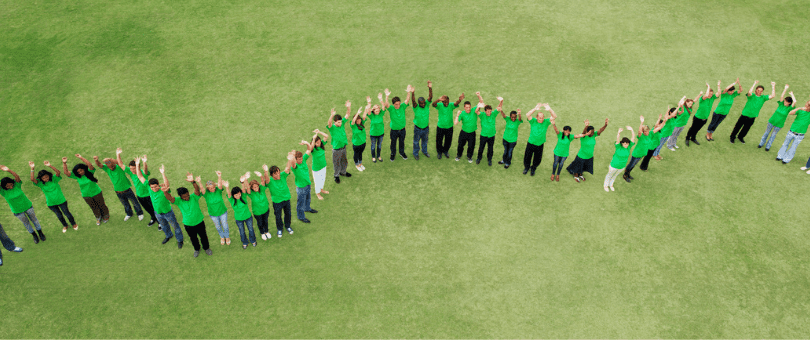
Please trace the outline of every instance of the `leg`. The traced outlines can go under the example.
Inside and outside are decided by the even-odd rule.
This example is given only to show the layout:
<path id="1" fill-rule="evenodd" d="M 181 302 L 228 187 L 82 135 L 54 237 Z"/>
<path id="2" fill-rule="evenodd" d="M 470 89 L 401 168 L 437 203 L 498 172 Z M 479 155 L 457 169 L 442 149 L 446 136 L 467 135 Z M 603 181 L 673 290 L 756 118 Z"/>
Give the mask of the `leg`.
<path id="1" fill-rule="evenodd" d="M 396 144 L 398 137 L 399 133 L 395 130 L 391 130 L 390 152 L 390 159 L 393 160 L 395 156 L 396 152 Z"/>
<path id="2" fill-rule="evenodd" d="M 465 137 L 465 132 L 461 131 L 459 135 L 459 141 L 457 147 L 457 158 L 461 158 L 465 146 L 467 142 L 467 140 Z"/>
<path id="3" fill-rule="evenodd" d="M 151 219 L 150 221 L 155 221 L 157 220 L 155 214 L 155 212 L 153 206 L 149 197 L 139 197 L 137 198 L 144 210 L 150 215 Z"/>
<path id="4" fill-rule="evenodd" d="M 162 226 L 162 231 L 164 232 L 166 240 L 174 236 L 173 235 L 170 227 L 169 226 L 169 222 L 167 218 L 168 213 L 166 214 L 160 214 L 156 215 L 158 223 Z"/>
<path id="5" fill-rule="evenodd" d="M 24 211 L 23 213 L 15 214 L 13 215 L 21 221 L 26 229 L 29 233 L 34 234 L 35 232 L 30 223 L 27 215 L 26 215 Z"/>
<path id="6" fill-rule="evenodd" d="M 284 219 L 284 223 L 286 228 L 290 228 L 291 222 L 291 205 L 289 199 L 288 201 L 282 202 L 282 207 L 285 215 Z"/>
<path id="7" fill-rule="evenodd" d="M 659 154 L 661 149 L 665 143 L 668 137 L 663 137 L 659 140 L 659 144 L 658 146 L 654 151 L 653 156 L 656 156 L 656 158 Z"/>
<path id="8" fill-rule="evenodd" d="M 647 154 L 644 157 L 641 163 L 640 168 L 642 170 L 646 171 L 648 168 L 649 162 L 650 160 L 653 156 L 654 150 L 648 150 Z"/>
<path id="9" fill-rule="evenodd" d="M 376 148 L 376 153 L 378 158 L 382 157 L 381 156 L 381 147 L 383 139 L 383 135 L 381 135 L 380 137 L 379 135 L 378 142 Z"/>
<path id="10" fill-rule="evenodd" d="M 542 144 L 535 148 L 535 153 L 534 157 L 532 161 L 531 170 L 534 172 L 541 162 L 544 149 L 544 144 Z"/>
<path id="11" fill-rule="evenodd" d="M 14 242 L 9 238 L 1 224 L 0 226 L 0 243 L 2 243 L 2 246 L 9 251 L 12 251 L 16 249 L 16 246 Z"/>
<path id="12" fill-rule="evenodd" d="M 196 228 L 197 234 L 199 236 L 201 244 L 203 250 L 208 250 L 209 248 L 208 236 L 205 228 L 205 224 L 203 220 Z"/>
<path id="13" fill-rule="evenodd" d="M 315 190 L 316 194 L 320 194 L 325 182 L 325 169 L 322 169 L 317 171 L 313 171 L 313 181 L 315 186 Z M 373 148 L 372 146 L 372 150 L 373 152 Z"/>
<path id="14" fill-rule="evenodd" d="M 240 238 L 243 246 L 247 246 L 248 244 L 248 240 L 246 236 L 245 229 L 245 227 L 246 221 L 244 221 L 236 220 L 236 224 L 240 234 Z"/>
<path id="15" fill-rule="evenodd" d="M 283 230 L 282 213 L 283 204 L 281 203 L 273 203 L 274 214 L 275 218 L 276 224 L 277 229 L 279 232 Z"/>
<path id="16" fill-rule="evenodd" d="M 99 193 L 94 199 L 99 206 L 101 214 L 102 214 L 102 218 L 104 221 L 108 220 L 110 216 L 109 213 L 108 206 L 107 206 L 103 196 L 103 192 Z M 177 229 L 179 230 L 179 226 Z"/>
<path id="17" fill-rule="evenodd" d="M 782 129 L 778 127 L 774 127 L 773 130 L 772 134 L 769 139 L 766 146 L 766 151 L 770 149 L 775 138 L 777 134 L 777 133 Z"/>
<path id="18" fill-rule="evenodd" d="M 95 202 L 92 197 L 82 197 L 91 209 L 97 221 L 97 223 L 100 222 L 101 218 L 101 213 L 99 208 L 95 203 Z"/>
<path id="19" fill-rule="evenodd" d="M 121 192 L 115 191 L 116 195 L 121 203 L 124 207 L 125 212 L 126 216 L 132 216 L 133 212 L 128 200 L 125 194 L 125 192 Z"/>
<path id="20" fill-rule="evenodd" d="M 126 198 L 130 201 L 134 209 L 135 213 L 139 216 L 143 215 L 143 211 L 141 206 L 134 193 L 131 188 L 125 191 Z"/>
<path id="21" fill-rule="evenodd" d="M 739 133 L 738 138 L 743 139 L 747 136 L 747 134 L 749 131 L 755 120 L 755 118 L 749 117 L 745 117 L 745 119 L 743 123 Z"/>
<path id="22" fill-rule="evenodd" d="M 346 171 L 348 166 L 348 163 L 346 155 L 346 149 L 344 146 L 344 148 L 340 150 L 339 154 L 340 156 L 339 161 L 338 163 L 340 167 L 339 170 L 339 174 L 342 175 L 346 175 Z"/>
<path id="23" fill-rule="evenodd" d="M 486 141 L 487 147 L 487 159 L 489 163 L 491 163 L 493 156 L 494 152 L 493 147 L 494 149 L 494 137 L 488 137 Z"/>
<path id="24" fill-rule="evenodd" d="M 403 158 L 407 158 L 407 156 L 404 150 L 404 146 L 405 146 L 404 142 L 406 135 L 406 131 L 404 128 L 400 130 L 400 135 L 398 143 L 399 149 L 399 153 Z"/>
<path id="25" fill-rule="evenodd" d="M 786 157 L 782 159 L 785 163 L 789 162 L 794 158 L 796 149 L 803 139 L 804 135 L 799 136 L 797 135 L 794 139 L 794 141 L 790 148 L 791 149 L 788 149 Z"/>
<path id="26" fill-rule="evenodd" d="M 297 196 L 297 205 L 296 209 L 297 213 L 297 219 L 302 220 L 306 219 L 304 206 L 305 202 L 305 194 L 303 191 L 304 188 L 296 188 Z"/>
<path id="27" fill-rule="evenodd" d="M 531 143 L 527 143 L 527 144 L 524 155 L 524 169 L 526 170 L 530 169 L 532 163 L 532 159 L 534 151 L 535 146 Z"/>
<path id="28" fill-rule="evenodd" d="M 174 227 L 175 237 L 178 243 L 182 243 L 183 241 L 183 237 L 182 230 L 179 225 L 176 219 L 176 217 L 173 211 L 169 211 L 166 215 L 167 215 L 167 221 Z"/>
<path id="29" fill-rule="evenodd" d="M 358 160 L 360 165 L 362 165 L 363 159 L 363 154 L 366 146 L 365 142 L 358 147 L 359 148 L 359 152 L 357 154 L 357 160 Z"/>
<path id="30" fill-rule="evenodd" d="M 412 148 L 413 154 L 414 157 L 418 157 L 419 147 L 419 140 L 421 136 L 420 132 L 421 128 L 420 130 L 416 125 L 414 125 L 413 144 Z"/>
<path id="31" fill-rule="evenodd" d="M 227 238 L 224 235 L 222 227 L 222 219 L 220 219 L 224 216 L 227 216 L 227 213 L 221 216 L 209 216 L 211 219 L 218 233 L 221 238 Z"/>
<path id="32" fill-rule="evenodd" d="M 308 212 L 312 211 L 311 206 L 311 187 L 312 186 L 308 185 L 302 190 L 305 192 L 305 198 L 304 207 L 306 212 Z"/>
<path id="33" fill-rule="evenodd" d="M 453 138 L 454 129 L 455 128 L 451 127 L 450 128 L 446 130 L 445 141 L 444 139 L 443 150 L 446 155 L 450 150 Z"/>
<path id="34" fill-rule="evenodd" d="M 784 141 L 778 152 L 776 160 L 782 160 L 786 156 L 788 148 L 791 144 L 796 135 L 791 131 L 787 131 L 789 132 L 787 133 Z"/>
<path id="35" fill-rule="evenodd" d="M 479 136 L 479 147 L 477 155 L 477 159 L 479 162 L 482 158 L 484 149 L 486 146 L 486 137 L 482 136 Z"/>
<path id="36" fill-rule="evenodd" d="M 467 158 L 470 159 L 473 157 L 476 144 L 476 137 L 477 137 L 475 132 L 469 134 L 469 146 L 467 150 Z"/>
<path id="37" fill-rule="evenodd" d="M 196 229 L 197 226 L 185 226 L 185 229 L 189 239 L 191 240 L 193 247 L 195 251 L 199 251 L 200 249 L 200 245 Z"/>
<path id="38" fill-rule="evenodd" d="M 427 148 L 429 136 L 429 126 L 423 129 L 422 128 L 421 145 L 422 153 L 426 155 L 427 157 L 428 153 L 428 152 Z"/>
<path id="39" fill-rule="evenodd" d="M 251 217 L 245 221 L 245 225 L 248 232 L 249 238 L 250 243 L 254 244 L 256 243 L 256 239 L 255 232 L 253 226 L 253 218 Z"/>
<path id="40" fill-rule="evenodd" d="M 333 149 L 332 154 L 334 170 L 334 177 L 339 177 L 340 174 L 339 169 L 339 164 L 340 160 L 339 159 L 340 154 L 339 149 Z"/>
<path id="41" fill-rule="evenodd" d="M 737 138 L 738 133 L 741 129 L 744 123 L 744 116 L 741 115 L 736 122 L 732 131 L 730 137 L 732 141 Z"/>
<path id="42" fill-rule="evenodd" d="M 59 221 L 62 223 L 63 227 L 67 227 L 68 226 L 67 222 L 63 216 L 62 212 L 60 208 L 60 205 L 55 205 L 53 206 L 48 206 L 48 207 L 51 211 L 55 213 Z"/>
<path id="43" fill-rule="evenodd" d="M 769 121 L 767 124 L 765 133 L 762 136 L 759 144 L 757 145 L 760 147 L 761 147 L 766 144 L 767 139 L 770 133 L 774 127 Z"/>
<path id="44" fill-rule="evenodd" d="M 561 157 L 559 163 L 559 165 L 556 172 L 556 175 L 559 176 L 559 174 L 560 174 L 565 162 L 567 158 L 568 157 Z"/>

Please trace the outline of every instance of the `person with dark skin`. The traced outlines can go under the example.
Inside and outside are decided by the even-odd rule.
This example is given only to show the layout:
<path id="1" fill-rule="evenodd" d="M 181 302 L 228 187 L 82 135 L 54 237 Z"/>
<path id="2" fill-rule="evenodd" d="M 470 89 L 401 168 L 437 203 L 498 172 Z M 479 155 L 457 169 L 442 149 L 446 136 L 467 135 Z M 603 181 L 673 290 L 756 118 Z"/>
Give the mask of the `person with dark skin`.
<path id="1" fill-rule="evenodd" d="M 44 161 L 44 165 L 52 169 L 56 175 L 46 170 L 42 170 L 35 176 L 35 166 L 33 160 L 28 163 L 32 171 L 31 170 L 30 178 L 33 183 L 42 190 L 46 197 L 46 203 L 49 209 L 53 211 L 63 226 L 62 232 L 65 233 L 68 227 L 68 220 L 75 231 L 79 228 L 73 216 L 68 208 L 68 204 L 58 183 L 61 181 L 61 172 L 57 169 L 48 161 Z M 65 216 L 68 218 L 66 222 Z"/>
<path id="2" fill-rule="evenodd" d="M 456 102 L 451 104 L 448 96 L 444 95 L 432 103 L 432 106 L 438 110 L 438 118 L 436 136 L 436 142 L 437 158 L 441 160 L 442 156 L 450 158 L 448 154 L 452 142 L 453 128 L 453 112 L 460 104 L 465 97 L 463 92 Z"/>
<path id="3" fill-rule="evenodd" d="M 515 111 L 511 111 L 507 117 L 506 111 L 501 111 L 501 117 L 505 120 L 506 124 L 502 137 L 502 143 L 504 147 L 504 152 L 501 160 L 497 163 L 504 166 L 507 170 L 511 165 L 512 158 L 514 149 L 517 143 L 518 129 L 523 122 L 522 114 L 520 108 Z"/>
<path id="4" fill-rule="evenodd" d="M 143 211 L 137 198 L 131 188 L 131 184 L 125 171 L 120 156 L 123 150 L 119 147 L 116 151 L 117 161 L 110 158 L 104 158 L 102 164 L 98 157 L 94 157 L 95 162 L 98 167 L 107 173 L 112 183 L 117 196 L 124 208 L 126 214 L 124 221 L 129 220 L 133 214 L 132 205 L 139 220 L 143 220 Z"/>
<path id="5" fill-rule="evenodd" d="M 41 229 L 41 226 L 35 214 L 32 203 L 21 189 L 22 182 L 18 174 L 4 165 L 0 165 L 0 170 L 5 171 L 12 175 L 13 179 L 5 176 L 0 183 L 0 195 L 5 198 L 12 212 L 23 224 L 27 230 L 33 237 L 35 244 L 47 240 Z"/>
<path id="6" fill-rule="evenodd" d="M 424 97 L 415 98 L 415 90 L 410 93 L 412 102 L 417 103 L 413 106 L 414 118 L 414 127 L 413 154 L 415 159 L 419 161 L 419 149 L 421 144 L 421 151 L 426 157 L 430 157 L 427 150 L 429 131 L 429 108 L 428 103 L 432 102 L 433 95 L 432 88 L 432 83 L 429 79 L 427 83 L 428 85 L 429 95 L 426 101 Z"/>
<path id="7" fill-rule="evenodd" d="M 572 174 L 577 182 L 586 181 L 583 175 L 585 171 L 593 174 L 593 156 L 595 145 L 595 138 L 600 135 L 601 135 L 608 125 L 609 120 L 605 118 L 605 124 L 599 131 L 595 133 L 595 128 L 589 124 L 589 120 L 585 120 L 585 127 L 582 133 L 574 137 L 581 140 L 581 146 L 574 161 L 567 167 L 567 171 Z"/>
<path id="8" fill-rule="evenodd" d="M 0 225 L 0 242 L 3 246 L 5 248 L 9 251 L 18 253 L 23 251 L 23 248 L 16 246 L 15 244 L 5 232 L 2 225 Z M 0 266 L 4 265 L 3 264 L 2 256 L 2 252 L 0 252 Z"/>
<path id="9" fill-rule="evenodd" d="M 201 247 L 208 256 L 212 255 L 209 244 L 202 212 L 200 208 L 199 201 L 201 197 L 200 189 L 201 183 L 201 179 L 198 175 L 196 182 L 193 176 L 189 171 L 186 180 L 192 183 L 194 190 L 194 194 L 189 194 L 188 188 L 182 187 L 177 189 L 178 198 L 171 195 L 168 184 L 164 184 L 161 188 L 166 199 L 171 203 L 177 206 L 181 211 L 183 218 L 182 220 L 189 238 L 190 238 L 194 248 L 193 257 L 198 257 Z"/>
<path id="10" fill-rule="evenodd" d="M 83 162 L 74 166 L 72 172 L 68 171 L 67 164 L 67 157 L 62 157 L 63 169 L 64 173 L 70 178 L 77 180 L 80 187 L 82 196 L 93 212 L 96 219 L 96 224 L 106 223 L 109 219 L 109 210 L 103 197 L 103 193 L 97 183 L 99 181 L 94 177 L 95 169 L 90 162 L 79 154 L 74 155 Z"/>

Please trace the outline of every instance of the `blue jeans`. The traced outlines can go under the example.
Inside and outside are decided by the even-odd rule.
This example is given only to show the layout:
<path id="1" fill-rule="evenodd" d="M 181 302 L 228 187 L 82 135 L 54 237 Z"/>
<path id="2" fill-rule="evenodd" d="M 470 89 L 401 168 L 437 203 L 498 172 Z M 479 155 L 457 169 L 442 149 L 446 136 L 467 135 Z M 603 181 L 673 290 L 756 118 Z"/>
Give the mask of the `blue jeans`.
<path id="1" fill-rule="evenodd" d="M 24 225 L 28 232 L 33 234 L 36 231 L 32 228 L 32 224 L 35 226 L 36 230 L 41 230 L 41 226 L 35 214 L 33 207 L 32 207 L 27 210 L 23 212 L 18 214 L 13 215 L 18 218 Z"/>
<path id="2" fill-rule="evenodd" d="M 383 138 L 384 134 L 379 136 L 370 136 L 371 142 L 371 152 L 372 158 L 382 157 L 381 156 L 381 145 Z"/>
<path id="3" fill-rule="evenodd" d="M 297 217 L 300 221 L 306 218 L 304 213 L 310 211 L 311 209 L 310 205 L 311 201 L 311 186 L 307 185 L 306 187 L 300 188 L 296 188 L 297 196 L 297 208 L 296 206 L 297 213 Z"/>
<path id="4" fill-rule="evenodd" d="M 11 240 L 5 232 L 1 224 L 0 226 L 0 243 L 1 241 L 3 247 L 9 251 L 13 251 L 16 247 L 15 243 Z M 0 252 L 0 260 L 2 260 L 2 252 Z"/>
<path id="5" fill-rule="evenodd" d="M 516 142 L 508 142 L 505 140 L 503 140 L 502 143 L 504 147 L 503 162 L 505 166 L 510 166 L 514 149 L 516 145 Z"/>
<path id="6" fill-rule="evenodd" d="M 798 145 L 800 144 L 804 137 L 804 134 L 797 134 L 792 131 L 788 131 L 785 140 L 778 153 L 777 158 L 785 162 L 790 162 L 795 155 L 795 151 Z"/>
<path id="7" fill-rule="evenodd" d="M 665 137 L 662 137 L 660 140 L 659 146 L 654 150 L 653 156 L 658 156 L 661 149 L 664 145 L 669 137 L 669 136 Z"/>
<path id="8" fill-rule="evenodd" d="M 766 148 L 766 149 L 770 149 L 775 138 L 778 133 L 781 129 L 780 127 L 776 127 L 774 126 L 769 122 L 767 125 L 766 131 L 763 135 L 759 144 L 759 147 L 762 147 L 764 144 Z M 768 140 L 768 135 L 772 132 L 769 139 Z M 767 138 L 767 145 L 765 145 L 765 144 Z"/>
<path id="9" fill-rule="evenodd" d="M 247 219 L 241 221 L 236 219 L 236 225 L 239 230 L 240 236 L 243 246 L 248 246 L 248 241 L 251 243 L 255 243 L 256 239 L 253 226 L 253 218 L 252 216 Z M 245 233 L 245 229 L 246 227 L 249 235 L 249 241 Z"/>
<path id="10" fill-rule="evenodd" d="M 141 206 L 137 198 L 133 192 L 131 188 L 121 192 L 116 191 L 116 194 L 119 200 L 124 207 L 127 216 L 132 216 L 133 212 L 130 202 L 130 200 L 135 209 L 135 213 L 140 216 L 143 215 L 143 210 L 142 212 Z"/>
<path id="11" fill-rule="evenodd" d="M 563 167 L 564 163 L 567 158 L 568 157 L 562 157 L 555 155 L 554 156 L 554 160 L 553 165 L 552 174 L 557 175 L 559 175 Z"/>
<path id="12" fill-rule="evenodd" d="M 219 216 L 210 216 L 214 224 L 217 231 L 221 238 L 229 238 L 229 229 L 227 220 L 228 214 L 227 212 Z"/>
<path id="13" fill-rule="evenodd" d="M 66 201 L 61 204 L 57 205 L 49 206 L 47 207 L 54 212 L 61 223 L 62 223 L 63 227 L 67 227 L 69 225 L 65 219 L 65 215 L 72 225 L 76 225 L 74 218 L 70 211 L 69 212 L 67 201 Z"/>
<path id="14" fill-rule="evenodd" d="M 413 153 L 414 157 L 418 157 L 420 143 L 419 143 L 421 139 L 421 150 L 423 154 L 428 155 L 427 148 L 428 139 L 429 131 L 429 126 L 424 128 L 420 128 L 415 125 L 414 126 Z"/>
<path id="15" fill-rule="evenodd" d="M 174 227 L 177 242 L 179 243 L 183 242 L 183 235 L 179 225 L 173 212 L 171 209 L 168 213 L 161 214 L 157 214 L 157 219 L 167 239 L 173 236 L 170 225 Z"/>

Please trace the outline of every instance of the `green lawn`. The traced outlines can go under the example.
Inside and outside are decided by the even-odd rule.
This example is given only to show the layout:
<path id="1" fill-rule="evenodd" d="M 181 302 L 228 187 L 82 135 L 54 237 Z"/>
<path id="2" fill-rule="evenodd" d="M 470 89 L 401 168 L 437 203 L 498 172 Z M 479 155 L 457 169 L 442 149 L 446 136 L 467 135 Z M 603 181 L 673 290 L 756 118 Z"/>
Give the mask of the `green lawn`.
<path id="1" fill-rule="evenodd" d="M 72 179 L 61 184 L 81 228 L 63 235 L 41 192 L 25 179 L 24 190 L 33 203 L 49 240 L 37 246 L 2 201 L 0 222 L 25 253 L 3 253 L 5 265 L 0 269 L 0 338 L 810 338 L 809 232 L 801 225 L 810 195 L 802 183 L 809 176 L 798 170 L 810 153 L 806 142 L 788 166 L 773 161 L 786 133 L 782 130 L 769 153 L 755 147 L 777 102 L 767 102 L 744 144 L 729 144 L 727 138 L 746 100 L 739 97 L 711 143 L 661 153 L 664 157 L 630 185 L 618 179 L 615 194 L 601 190 L 618 126 L 637 126 L 639 114 L 652 119 L 684 95 L 694 98 L 707 82 L 728 84 L 739 76 L 746 92 L 753 82 L 790 84 L 802 104 L 810 93 L 805 4 L 781 1 L 652 1 L 354 2 L 208 1 L 164 2 L 148 0 L 129 3 L 101 1 L 3 1 L 0 24 L 0 124 L 5 127 L 0 162 L 28 177 L 27 164 L 74 155 L 110 157 L 122 146 L 125 159 L 146 153 L 153 172 L 163 163 L 175 189 L 189 170 L 210 180 L 218 169 L 234 184 L 242 172 L 285 162 L 284 155 L 317 128 L 324 129 L 329 110 L 350 99 L 357 105 L 387 88 L 400 97 L 409 83 L 417 87 L 417 96 L 427 96 L 425 81 L 434 81 L 435 96 L 482 93 L 488 104 L 503 95 L 507 111 L 548 101 L 559 115 L 558 124 L 581 129 L 583 119 L 612 121 L 596 148 L 595 174 L 579 185 L 565 174 L 559 183 L 548 183 L 554 142 L 551 132 L 537 177 L 519 174 L 529 126 L 522 125 L 512 169 L 432 159 L 375 163 L 338 185 L 327 178 L 327 200 L 314 202 L 313 224 L 292 223 L 296 233 L 242 251 L 230 212 L 232 246 L 220 246 L 211 221 L 205 217 L 214 255 L 192 258 L 192 248 L 160 244 L 164 234 L 138 220 L 123 221 L 123 210 L 105 173 L 98 174 L 113 220 L 98 227 Z M 434 157 L 436 110 L 431 111 L 430 151 Z M 494 158 L 500 157 L 503 123 L 499 121 Z M 410 154 L 413 131 L 409 109 L 406 148 Z M 388 155 L 388 130 L 382 152 Z"/>

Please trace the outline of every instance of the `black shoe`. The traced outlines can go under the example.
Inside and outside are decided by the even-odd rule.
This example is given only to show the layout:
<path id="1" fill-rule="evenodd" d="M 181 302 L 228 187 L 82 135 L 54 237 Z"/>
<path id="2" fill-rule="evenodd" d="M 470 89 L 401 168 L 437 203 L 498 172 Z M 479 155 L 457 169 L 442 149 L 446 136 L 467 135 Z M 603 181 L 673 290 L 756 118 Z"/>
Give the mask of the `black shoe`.
<path id="1" fill-rule="evenodd" d="M 738 138 L 741 143 L 744 144 L 745 144 L 745 140 L 741 137 Z"/>
<path id="2" fill-rule="evenodd" d="M 347 172 L 343 175 L 348 178 L 353 176 L 349 173 Z"/>
<path id="3" fill-rule="evenodd" d="M 40 240 L 39 239 L 38 235 L 35 233 L 31 233 L 33 237 L 35 245 L 36 244 L 38 244 Z"/>
<path id="4" fill-rule="evenodd" d="M 150 220 L 150 223 L 149 221 L 148 226 L 151 226 L 155 224 L 157 222 L 154 220 Z"/>
<path id="5" fill-rule="evenodd" d="M 419 156 L 420 155 L 416 154 L 414 155 L 414 159 L 418 161 L 419 160 Z"/>
<path id="6" fill-rule="evenodd" d="M 480 165 L 481 159 L 477 159 L 476 162 L 477 166 L 479 163 Z"/>
<path id="7" fill-rule="evenodd" d="M 311 223 L 311 221 L 306 218 L 302 219 L 300 219 L 301 222 L 306 223 Z"/>
<path id="8" fill-rule="evenodd" d="M 407 154 L 406 156 L 404 153 L 401 153 L 400 155 L 403 159 L 404 160 L 408 160 Z"/>
<path id="9" fill-rule="evenodd" d="M 178 242 L 178 249 L 182 249 L 183 245 L 183 242 Z"/>
<path id="10" fill-rule="evenodd" d="M 307 212 L 312 213 L 318 213 L 318 211 L 314 209 L 311 209 Z"/>
<path id="11" fill-rule="evenodd" d="M 758 145 L 758 148 L 762 148 L 762 145 Z"/>
<path id="12" fill-rule="evenodd" d="M 194 259 L 195 258 L 198 257 L 199 253 L 199 250 L 195 250 L 193 254 Z"/>
<path id="13" fill-rule="evenodd" d="M 692 143 L 694 143 L 695 145 L 699 145 L 701 144 L 697 142 L 696 139 L 692 139 Z"/>
<path id="14" fill-rule="evenodd" d="M 523 175 L 524 173 L 524 175 L 528 173 L 529 169 L 528 168 L 524 168 L 523 172 L 522 173 Z"/>
<path id="15" fill-rule="evenodd" d="M 438 154 L 437 158 L 440 159 L 442 159 L 442 153 L 438 153 Z"/>
<path id="16" fill-rule="evenodd" d="M 498 162 L 499 165 L 503 165 L 504 163 L 502 160 Z"/>
<path id="17" fill-rule="evenodd" d="M 340 183 L 340 178 L 338 177 L 334 177 L 335 182 L 338 184 Z"/>
<path id="18" fill-rule="evenodd" d="M 786 163 L 788 162 L 782 161 L 783 166 L 784 164 L 788 164 Z"/>
<path id="19" fill-rule="evenodd" d="M 735 138 L 731 137 L 730 136 L 730 141 L 731 143 L 735 143 Z"/>
<path id="20" fill-rule="evenodd" d="M 771 149 L 768 148 L 766 148 L 765 151 L 767 152 Z"/>
<path id="21" fill-rule="evenodd" d="M 628 175 L 628 178 L 632 180 L 634 180 L 634 178 L 630 175 Z"/>
<path id="22" fill-rule="evenodd" d="M 45 236 L 41 230 L 37 230 L 37 232 L 41 241 L 46 241 L 46 237 Z"/>
<path id="23" fill-rule="evenodd" d="M 395 158 L 394 156 L 391 156 L 390 159 L 391 162 L 393 162 Z"/>
<path id="24" fill-rule="evenodd" d="M 631 183 L 631 181 L 629 177 L 625 176 L 623 176 L 623 178 L 627 183 Z"/>
<path id="25" fill-rule="evenodd" d="M 504 169 L 508 169 L 510 166 L 511 165 L 504 165 Z"/>
<path id="26" fill-rule="evenodd" d="M 162 244 L 166 244 L 172 237 L 166 237 L 162 242 Z"/>
<path id="27" fill-rule="evenodd" d="M 688 148 L 690 141 L 690 139 L 686 139 L 685 143 Z"/>
<path id="28" fill-rule="evenodd" d="M 430 155 L 427 153 L 423 153 L 425 157 L 430 158 Z"/>
<path id="29" fill-rule="evenodd" d="M 777 161 L 781 161 L 781 159 L 777 157 L 775 160 Z"/>
<path id="30" fill-rule="evenodd" d="M 445 158 L 450 158 L 450 157 L 446 151 L 444 154 Z"/>
<path id="31" fill-rule="evenodd" d="M 488 160 L 488 166 L 492 166 L 492 161 L 490 160 Z"/>
<path id="32" fill-rule="evenodd" d="M 535 174 L 535 170 L 537 169 L 531 169 L 531 176 L 534 176 Z"/>

